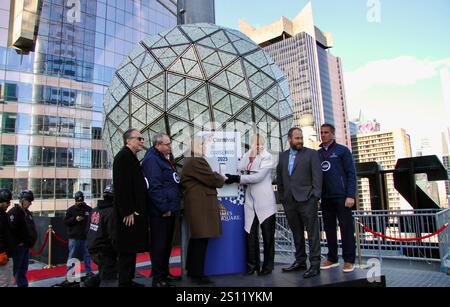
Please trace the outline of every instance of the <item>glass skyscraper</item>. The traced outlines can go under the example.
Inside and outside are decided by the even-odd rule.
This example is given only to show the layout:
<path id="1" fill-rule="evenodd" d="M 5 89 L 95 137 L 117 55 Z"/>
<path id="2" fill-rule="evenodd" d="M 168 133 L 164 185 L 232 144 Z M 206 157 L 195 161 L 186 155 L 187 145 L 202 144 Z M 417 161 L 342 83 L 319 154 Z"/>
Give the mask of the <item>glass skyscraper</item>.
<path id="1" fill-rule="evenodd" d="M 8 37 L 11 33 L 11 9 L 9 0 L 0 0 L 0 187 L 12 189 L 15 198 L 20 191 L 27 188 L 33 191 L 36 199 L 31 209 L 52 214 L 59 210 L 64 210 L 73 203 L 73 194 L 78 190 L 83 191 L 87 199 L 100 198 L 107 181 L 111 178 L 110 163 L 102 137 L 102 122 L 103 98 L 115 70 L 139 41 L 176 24 L 176 6 L 172 1 L 142 0 L 42 0 L 38 13 L 35 47 L 34 51 L 24 54 L 13 48 L 8 48 Z"/>
<path id="2" fill-rule="evenodd" d="M 336 136 L 337 142 L 351 147 L 350 134 L 346 110 L 345 93 L 340 59 L 332 55 L 329 50 L 333 45 L 331 33 L 324 33 L 314 25 L 311 5 L 309 2 L 304 8 L 292 21 L 284 17 L 275 22 L 257 29 L 242 20 L 239 29 L 261 46 L 270 55 L 283 71 L 288 80 L 292 99 L 295 125 L 302 128 L 306 146 L 315 147 L 320 143 L 320 125 L 326 122 L 332 124 L 336 127 Z"/>

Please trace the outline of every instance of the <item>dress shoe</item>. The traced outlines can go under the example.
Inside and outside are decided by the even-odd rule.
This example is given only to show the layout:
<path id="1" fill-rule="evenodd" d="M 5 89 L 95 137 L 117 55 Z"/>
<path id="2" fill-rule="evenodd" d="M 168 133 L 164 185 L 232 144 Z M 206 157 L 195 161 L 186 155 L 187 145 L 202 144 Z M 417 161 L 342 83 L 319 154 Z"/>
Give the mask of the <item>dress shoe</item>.
<path id="1" fill-rule="evenodd" d="M 315 266 L 311 266 L 304 274 L 303 277 L 306 278 L 310 278 L 316 276 L 320 274 L 320 266 L 318 265 L 313 265 Z"/>
<path id="2" fill-rule="evenodd" d="M 166 277 L 166 280 L 170 282 L 172 282 L 181 281 L 182 277 L 180 276 L 176 276 L 169 273 Z"/>
<path id="3" fill-rule="evenodd" d="M 152 287 L 174 287 L 176 286 L 167 281 L 163 280 L 161 281 L 159 281 L 155 283 L 152 283 Z"/>
<path id="4" fill-rule="evenodd" d="M 249 269 L 243 274 L 247 276 L 252 275 L 256 272 L 258 274 L 259 274 L 259 270 L 255 267 L 256 268 Z"/>
<path id="5" fill-rule="evenodd" d="M 272 270 L 268 269 L 264 269 L 257 274 L 260 276 L 270 275 L 272 272 Z"/>
<path id="6" fill-rule="evenodd" d="M 291 272 L 295 271 L 306 270 L 307 268 L 306 264 L 304 263 L 300 263 L 294 262 L 291 266 L 286 268 L 282 268 L 282 272 Z"/>

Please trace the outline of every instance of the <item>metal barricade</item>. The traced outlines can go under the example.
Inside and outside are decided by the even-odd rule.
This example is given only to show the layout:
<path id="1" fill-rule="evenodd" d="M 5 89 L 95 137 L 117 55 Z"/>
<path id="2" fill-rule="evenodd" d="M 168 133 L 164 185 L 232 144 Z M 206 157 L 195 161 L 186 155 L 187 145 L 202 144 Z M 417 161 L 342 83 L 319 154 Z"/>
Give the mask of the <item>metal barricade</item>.
<path id="1" fill-rule="evenodd" d="M 359 226 L 359 238 L 355 238 L 360 247 L 362 257 L 376 257 L 381 259 L 385 258 L 423 261 L 432 262 L 450 263 L 449 253 L 450 243 L 449 239 L 450 227 L 448 227 L 438 234 L 422 240 L 402 241 L 397 239 L 417 238 L 432 234 L 449 222 L 450 209 L 422 209 L 420 210 L 392 210 L 352 211 L 355 218 L 355 229 Z M 294 255 L 295 249 L 292 235 L 284 211 L 278 211 L 276 221 L 275 244 L 276 255 Z M 319 219 L 322 254 L 327 254 L 327 244 L 321 212 L 319 210 Z M 363 229 L 358 221 L 373 231 L 390 238 L 384 238 Z M 339 249 L 341 254 L 340 230 L 337 229 Z M 305 231 L 305 239 L 308 236 Z"/>

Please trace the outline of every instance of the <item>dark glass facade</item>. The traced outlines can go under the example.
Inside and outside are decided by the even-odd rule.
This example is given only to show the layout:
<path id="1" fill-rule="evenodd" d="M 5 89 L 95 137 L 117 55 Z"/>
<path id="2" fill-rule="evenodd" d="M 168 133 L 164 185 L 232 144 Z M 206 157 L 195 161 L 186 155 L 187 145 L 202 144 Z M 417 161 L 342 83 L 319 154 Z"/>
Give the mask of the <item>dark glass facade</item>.
<path id="1" fill-rule="evenodd" d="M 99 198 L 104 187 L 111 177 L 110 160 L 106 153 L 106 146 L 102 140 L 103 98 L 115 70 L 138 42 L 176 24 L 175 5 L 169 10 L 170 2 L 165 1 L 163 6 L 157 0 L 79 0 L 74 6 L 66 0 L 43 0 L 35 50 L 27 54 L 21 54 L 7 46 L 9 21 L 10 1 L 0 1 L 0 168 L 0 186 L 12 189 L 16 198 L 21 189 L 30 188 L 35 193 L 36 199 L 31 209 L 47 211 L 65 210 L 71 204 L 74 191 L 82 190 L 88 198 Z"/>

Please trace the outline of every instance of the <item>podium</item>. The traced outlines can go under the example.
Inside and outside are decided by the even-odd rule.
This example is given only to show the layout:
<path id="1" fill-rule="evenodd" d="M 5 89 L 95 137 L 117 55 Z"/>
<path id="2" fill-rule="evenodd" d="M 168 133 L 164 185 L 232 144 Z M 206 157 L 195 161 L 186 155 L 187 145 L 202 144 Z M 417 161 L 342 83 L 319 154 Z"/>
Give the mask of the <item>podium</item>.
<path id="1" fill-rule="evenodd" d="M 235 197 L 225 197 L 219 198 L 221 205 L 222 235 L 221 237 L 209 239 L 207 250 L 204 270 L 206 276 L 231 274 L 242 273 L 246 271 L 246 234 L 244 228 L 244 220 L 243 191 L 240 191 L 239 196 Z"/>

